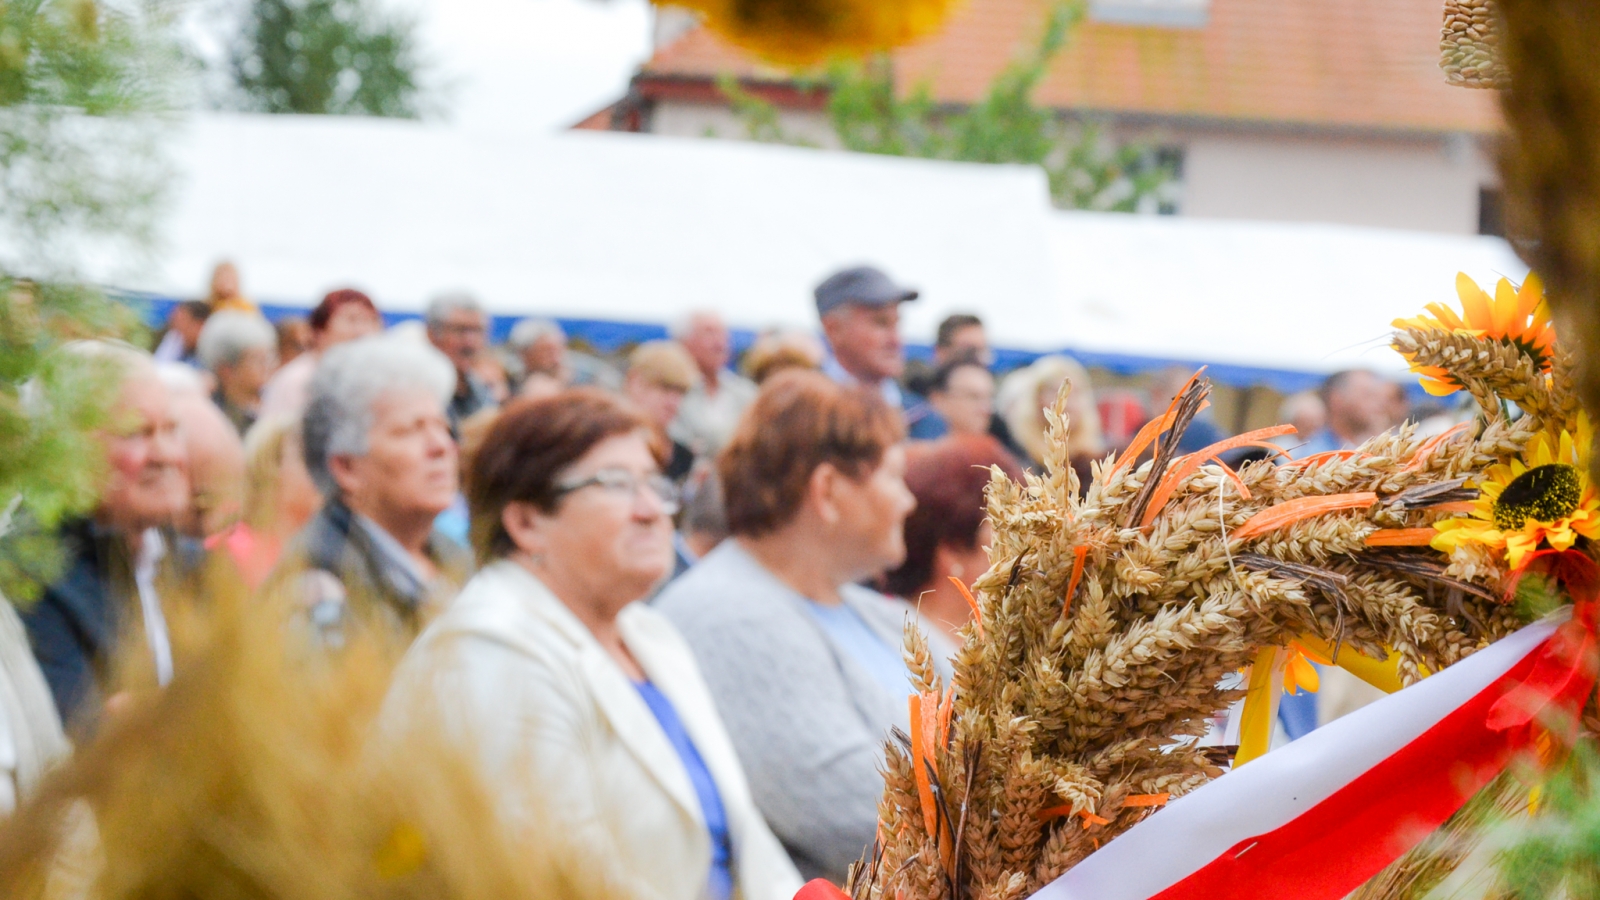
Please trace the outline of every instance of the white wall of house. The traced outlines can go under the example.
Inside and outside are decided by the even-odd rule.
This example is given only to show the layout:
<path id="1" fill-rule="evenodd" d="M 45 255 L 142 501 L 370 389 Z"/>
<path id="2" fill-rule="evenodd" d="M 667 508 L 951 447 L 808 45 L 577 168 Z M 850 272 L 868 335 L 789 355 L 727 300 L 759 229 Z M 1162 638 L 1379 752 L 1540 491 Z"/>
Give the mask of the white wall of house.
<path id="1" fill-rule="evenodd" d="M 1226 130 L 1177 124 L 1115 129 L 1118 138 L 1183 148 L 1183 175 L 1176 192 L 1178 214 L 1193 217 L 1340 224 L 1466 235 L 1478 234 L 1480 187 L 1498 184 L 1493 165 L 1478 139 L 1467 135 L 1406 136 L 1314 134 L 1276 134 L 1254 130 Z M 663 101 L 654 107 L 651 132 L 671 136 L 746 139 L 746 124 L 724 105 Z M 822 148 L 839 147 L 823 112 L 780 112 L 782 130 Z"/>
<path id="2" fill-rule="evenodd" d="M 1197 217 L 1333 223 L 1459 234 L 1478 233 L 1480 188 L 1498 183 L 1491 163 L 1476 139 L 1464 135 L 1418 138 L 1279 136 L 1223 133 L 1190 135 L 1181 142 L 1186 149 L 1180 213 Z"/>
<path id="3" fill-rule="evenodd" d="M 712 136 L 723 139 L 747 139 L 748 131 L 745 122 L 726 106 L 701 103 L 663 101 L 656 104 L 651 115 L 650 133 L 678 137 L 699 137 Z M 823 112 L 780 111 L 781 126 L 785 133 L 826 149 L 839 149 L 839 144 Z"/>

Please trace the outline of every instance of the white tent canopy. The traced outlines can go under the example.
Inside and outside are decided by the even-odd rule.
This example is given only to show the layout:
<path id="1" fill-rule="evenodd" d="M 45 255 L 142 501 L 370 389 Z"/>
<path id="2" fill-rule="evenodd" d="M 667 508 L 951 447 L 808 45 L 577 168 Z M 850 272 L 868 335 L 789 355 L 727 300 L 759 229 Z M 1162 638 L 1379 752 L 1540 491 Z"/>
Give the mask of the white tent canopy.
<path id="1" fill-rule="evenodd" d="M 1060 212 L 1052 218 L 1050 241 L 1056 277 L 1055 321 L 1042 327 L 1071 346 L 1100 353 L 1223 363 L 1307 372 L 1330 372 L 1343 368 L 1404 368 L 1404 362 L 1386 347 L 1392 319 L 1420 314 L 1426 302 L 1456 302 L 1455 275 L 1463 270 L 1489 289 L 1500 276 L 1520 283 L 1529 270 L 1501 239 L 1326 225 L 1205 220 Z"/>
<path id="2" fill-rule="evenodd" d="M 1050 214 L 1042 174 L 1032 169 L 913 161 L 734 142 L 602 133 L 508 136 L 436 129 L 413 123 L 349 118 L 212 116 L 194 121 L 181 141 L 180 165 L 188 173 L 170 229 L 171 247 L 163 271 L 140 289 L 192 293 L 219 257 L 238 260 L 249 292 L 260 300 L 307 303 L 333 287 L 353 284 L 370 292 L 386 310 L 420 310 L 433 293 L 459 288 L 475 292 L 492 312 L 667 323 L 693 309 L 713 307 L 741 326 L 815 325 L 812 286 L 842 266 L 869 261 L 924 291 L 930 302 L 907 307 L 907 333 L 929 332 L 945 310 L 982 306 L 997 293 L 1042 307 L 1051 301 L 1046 226 Z"/>
<path id="3" fill-rule="evenodd" d="M 238 260 L 250 295 L 265 303 L 307 306 L 329 288 L 351 285 L 366 289 L 389 311 L 418 311 L 437 291 L 470 289 L 497 315 L 538 315 L 661 325 L 699 308 L 719 309 L 736 327 L 814 326 L 811 288 L 836 267 L 870 261 L 924 294 L 905 309 L 904 333 L 914 342 L 927 342 L 938 319 L 953 311 L 979 312 L 998 346 L 1033 352 L 1063 350 L 1130 363 L 1177 359 L 1310 374 L 1353 365 L 1393 367 L 1394 355 L 1378 348 L 1392 318 L 1453 297 L 1453 275 L 1460 269 L 1481 279 L 1527 272 L 1502 240 L 1365 229 L 1052 211 L 1042 173 L 1032 168 L 921 161 L 734 142 L 601 133 L 513 137 L 362 118 L 208 115 L 191 121 L 174 140 L 182 178 L 160 267 L 128 287 L 170 296 L 193 295 L 217 259 Z"/>

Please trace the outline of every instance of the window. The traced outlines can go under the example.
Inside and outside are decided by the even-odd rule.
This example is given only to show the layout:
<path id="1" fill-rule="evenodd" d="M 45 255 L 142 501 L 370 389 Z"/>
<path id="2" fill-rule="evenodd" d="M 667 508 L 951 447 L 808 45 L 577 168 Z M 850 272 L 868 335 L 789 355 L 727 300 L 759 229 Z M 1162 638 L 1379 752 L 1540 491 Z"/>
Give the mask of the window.
<path id="1" fill-rule="evenodd" d="M 1478 234 L 1483 235 L 1505 237 L 1503 193 L 1499 188 L 1489 187 L 1479 187 Z"/>
<path id="2" fill-rule="evenodd" d="M 1185 148 L 1179 145 L 1150 145 L 1127 170 L 1127 174 L 1135 183 L 1145 180 L 1159 180 L 1160 187 L 1142 198 L 1138 212 L 1147 214 L 1178 215 L 1183 185 Z"/>
<path id="3" fill-rule="evenodd" d="M 1089 17 L 1096 21 L 1118 24 L 1179 28 L 1199 28 L 1207 25 L 1210 0 L 1090 0 Z"/>

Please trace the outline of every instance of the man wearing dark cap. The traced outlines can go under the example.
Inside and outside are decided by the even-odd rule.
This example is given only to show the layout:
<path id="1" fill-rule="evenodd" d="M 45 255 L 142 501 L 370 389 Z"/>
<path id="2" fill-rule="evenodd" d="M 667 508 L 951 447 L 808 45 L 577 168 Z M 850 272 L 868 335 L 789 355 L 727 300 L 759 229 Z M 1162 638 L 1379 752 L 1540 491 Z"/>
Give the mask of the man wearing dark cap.
<path id="1" fill-rule="evenodd" d="M 916 439 L 939 437 L 944 425 L 921 397 L 901 389 L 896 381 L 905 367 L 904 349 L 898 334 L 899 304 L 917 299 L 918 291 L 895 284 L 884 272 L 869 266 L 858 266 L 836 272 L 815 288 L 817 310 L 832 354 L 824 363 L 824 372 L 841 383 L 858 384 L 881 392 L 886 402 L 904 412 L 909 437 Z"/>

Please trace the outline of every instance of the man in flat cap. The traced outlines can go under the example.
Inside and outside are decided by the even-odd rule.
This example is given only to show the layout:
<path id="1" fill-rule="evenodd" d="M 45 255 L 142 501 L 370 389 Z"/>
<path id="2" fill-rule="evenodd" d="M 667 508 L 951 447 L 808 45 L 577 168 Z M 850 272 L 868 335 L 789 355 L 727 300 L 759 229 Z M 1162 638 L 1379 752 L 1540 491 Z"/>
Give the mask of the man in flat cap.
<path id="1" fill-rule="evenodd" d="M 903 411 L 910 439 L 938 438 L 943 430 L 943 423 L 921 396 L 902 390 L 896 381 L 905 368 L 904 348 L 898 333 L 899 304 L 917 299 L 918 291 L 895 284 L 885 273 L 871 266 L 857 266 L 838 271 L 820 283 L 814 291 L 818 312 L 831 354 L 824 364 L 824 371 L 837 382 L 860 385 L 881 392 L 887 404 Z"/>

